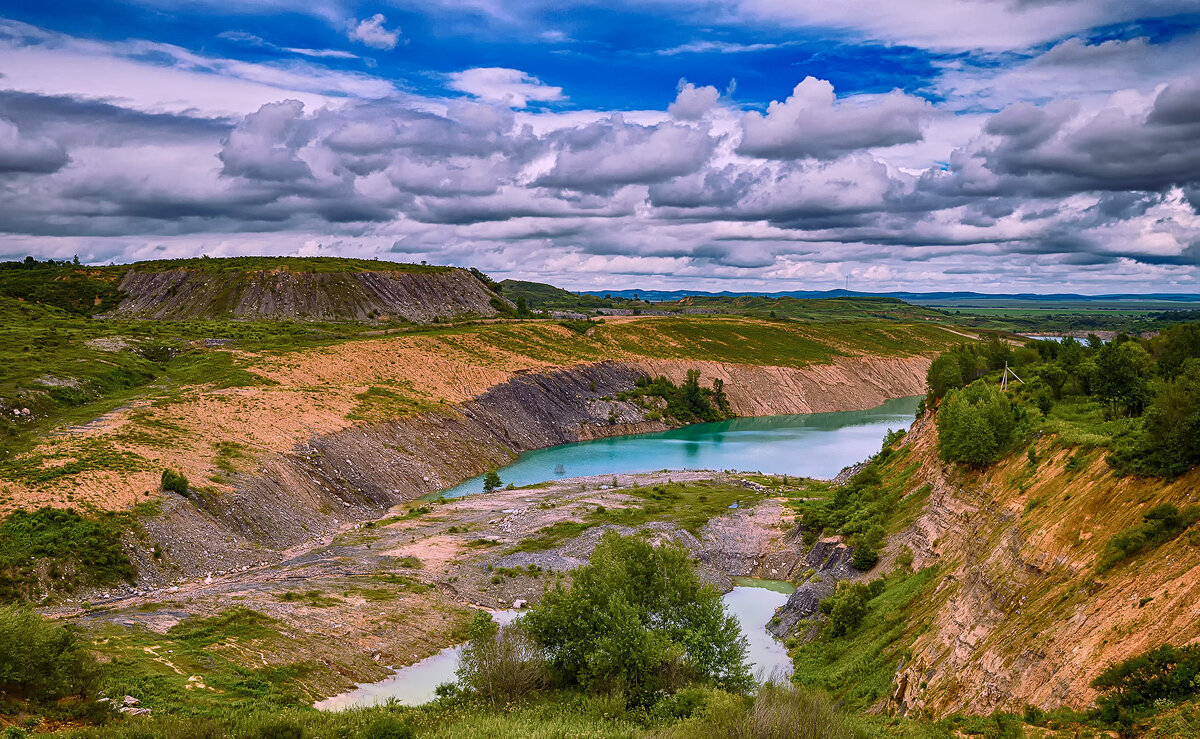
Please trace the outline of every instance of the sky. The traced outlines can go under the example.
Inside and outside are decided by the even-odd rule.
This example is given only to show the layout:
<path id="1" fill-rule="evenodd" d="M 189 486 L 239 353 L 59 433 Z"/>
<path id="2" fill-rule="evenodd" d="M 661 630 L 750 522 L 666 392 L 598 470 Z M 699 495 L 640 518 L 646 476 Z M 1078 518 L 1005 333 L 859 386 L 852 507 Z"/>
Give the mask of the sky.
<path id="1" fill-rule="evenodd" d="M 94 264 L 201 255 L 331 255 L 478 267 L 493 277 L 535 280 L 573 289 L 793 290 L 1200 293 L 1200 0 L 607 0 L 600 2 L 529 0 L 0 0 L 0 258 L 78 258 Z"/>

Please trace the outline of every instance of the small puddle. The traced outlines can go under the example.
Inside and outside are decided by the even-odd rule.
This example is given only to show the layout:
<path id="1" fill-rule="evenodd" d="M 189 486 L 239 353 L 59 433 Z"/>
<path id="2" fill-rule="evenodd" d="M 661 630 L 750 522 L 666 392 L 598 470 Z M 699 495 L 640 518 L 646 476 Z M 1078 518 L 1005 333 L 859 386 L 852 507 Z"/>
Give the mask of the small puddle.
<path id="1" fill-rule="evenodd" d="M 747 660 L 756 679 L 760 682 L 773 678 L 785 678 L 792 674 L 792 663 L 784 645 L 765 629 L 778 608 L 785 604 L 795 587 L 787 581 L 763 580 L 752 578 L 734 578 L 735 587 L 723 597 L 728 611 L 737 618 L 748 641 Z"/>
<path id="2" fill-rule="evenodd" d="M 788 582 L 736 577 L 734 589 L 723 596 L 727 612 L 736 617 L 748 642 L 747 662 L 751 664 L 751 671 L 760 682 L 768 678 L 790 675 L 792 666 L 786 650 L 765 628 L 779 606 L 783 605 L 794 588 Z M 321 710 L 335 711 L 386 704 L 391 701 L 410 706 L 421 705 L 435 699 L 435 688 L 440 684 L 455 681 L 462 648 L 461 644 L 444 649 L 430 657 L 400 670 L 379 682 L 361 685 L 351 691 L 317 702 L 314 707 Z M 493 612 L 493 618 L 500 624 L 509 623 L 520 614 L 517 610 Z"/>
<path id="3" fill-rule="evenodd" d="M 463 644 L 458 644 L 444 649 L 433 655 L 412 665 L 402 668 L 392 675 L 378 682 L 359 685 L 354 690 L 314 703 L 316 709 L 329 711 L 338 711 L 352 708 L 382 705 L 394 700 L 403 705 L 421 705 L 435 699 L 435 688 L 442 683 L 455 681 Z M 520 614 L 516 609 L 492 612 L 493 619 L 499 624 L 508 624 Z"/>

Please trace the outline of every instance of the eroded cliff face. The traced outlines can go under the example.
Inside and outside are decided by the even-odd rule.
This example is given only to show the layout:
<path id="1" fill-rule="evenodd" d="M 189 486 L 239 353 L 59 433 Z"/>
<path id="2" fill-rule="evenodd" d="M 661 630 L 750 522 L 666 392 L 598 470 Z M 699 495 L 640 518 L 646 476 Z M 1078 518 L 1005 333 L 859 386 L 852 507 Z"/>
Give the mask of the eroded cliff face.
<path id="1" fill-rule="evenodd" d="M 642 360 L 635 364 L 647 374 L 666 376 L 679 385 L 690 368 L 700 370 L 705 385 L 718 378 L 724 381 L 731 407 L 738 416 L 759 416 L 861 410 L 875 407 L 890 399 L 923 394 L 929 361 L 925 358 L 841 357 L 830 363 L 797 368 L 741 365 L 679 360 Z"/>
<path id="2" fill-rule="evenodd" d="M 1031 466 L 1021 454 L 981 475 L 943 464 L 936 454 L 937 434 L 933 416 L 919 418 L 904 442 L 921 465 L 914 478 L 914 490 L 929 485 L 929 498 L 917 520 L 888 544 L 891 558 L 904 546 L 913 552 L 914 568 L 940 567 L 938 585 L 908 618 L 914 638 L 910 659 L 896 672 L 896 693 L 889 708 L 942 715 L 956 711 L 984 713 L 999 709 L 1087 707 L 1097 695 L 1089 684 L 1106 666 L 1163 643 L 1188 644 L 1200 638 L 1200 548 L 1185 535 L 1099 575 L 1094 565 L 1112 535 L 1139 522 L 1144 511 L 1166 501 L 1180 506 L 1200 500 L 1200 474 L 1195 471 L 1176 481 L 1115 477 L 1097 452 L 1080 469 L 1068 470 L 1065 463 L 1077 450 L 1055 448 L 1049 438 L 1038 443 L 1039 464 Z"/>
<path id="3" fill-rule="evenodd" d="M 497 312 L 490 302 L 497 296 L 465 270 L 406 272 L 305 272 L 281 269 L 231 274 L 182 269 L 144 272 L 132 269 L 123 277 L 119 288 L 127 294 L 113 316 L 163 320 L 182 320 L 202 318 L 227 318 L 247 320 L 360 321 L 391 317 L 422 324 L 462 316 L 494 316 Z"/>
<path id="4" fill-rule="evenodd" d="M 741 415 L 863 409 L 891 398 L 914 394 L 914 377 L 923 377 L 930 359 L 914 357 L 905 359 L 866 358 L 796 369 L 688 362 L 604 362 L 563 369 L 519 373 L 469 401 L 411 417 L 319 435 L 285 453 L 265 457 L 257 469 L 239 476 L 231 493 L 164 498 L 164 515 L 146 523 L 149 539 L 164 543 L 170 555 L 165 566 L 139 550 L 139 568 L 148 581 L 159 581 L 273 561 L 290 549 L 326 538 L 348 522 L 379 518 L 391 505 L 441 490 L 508 462 L 522 451 L 582 440 L 667 429 L 661 422 L 646 420 L 645 412 L 635 404 L 611 400 L 648 372 L 682 378 L 688 368 L 701 369 L 704 384 L 721 377 L 734 410 Z"/>

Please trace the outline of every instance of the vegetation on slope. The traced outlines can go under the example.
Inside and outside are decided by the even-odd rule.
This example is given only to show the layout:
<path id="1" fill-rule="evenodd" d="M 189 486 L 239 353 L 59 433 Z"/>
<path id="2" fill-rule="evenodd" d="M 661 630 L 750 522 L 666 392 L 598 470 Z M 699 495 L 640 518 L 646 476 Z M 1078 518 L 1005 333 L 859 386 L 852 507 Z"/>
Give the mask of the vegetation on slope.
<path id="1" fill-rule="evenodd" d="M 44 591 L 70 591 L 81 586 L 109 586 L 133 581 L 136 571 L 122 546 L 121 536 L 136 525 L 134 515 L 108 513 L 87 519 L 72 509 L 60 510 L 47 507 L 31 512 L 17 510 L 0 520 L 0 602 L 32 598 Z"/>
<path id="2" fill-rule="evenodd" d="M 1111 426 L 1111 433 L 1094 441 L 1110 448 L 1109 463 L 1121 473 L 1175 477 L 1200 462 L 1200 325 L 1182 324 L 1151 339 L 1135 339 L 1122 334 L 1106 344 L 1094 339 L 1086 345 L 1069 338 L 1061 343 L 1037 340 L 1015 350 L 994 339 L 985 345 L 963 345 L 937 358 L 929 370 L 929 401 L 945 398 L 938 419 L 943 458 L 982 467 L 995 462 L 1038 430 L 1086 432 L 1089 424 L 1071 424 L 1064 413 L 1054 414 L 1055 406 L 1065 405 L 1073 417 L 1095 413 Z M 995 373 L 1007 366 L 1019 371 L 1023 382 L 1013 380 L 1008 398 L 998 393 Z M 976 381 L 988 377 L 986 386 Z"/>
<path id="3" fill-rule="evenodd" d="M 652 304 L 656 310 L 722 313 L 736 313 L 762 318 L 775 318 L 808 321 L 890 321 L 945 320 L 945 315 L 939 311 L 911 304 L 897 298 L 879 297 L 799 298 L 790 297 L 728 296 L 691 296 L 675 301 Z"/>
<path id="4" fill-rule="evenodd" d="M 544 311 L 590 312 L 600 309 L 646 309 L 652 306 L 649 303 L 635 299 L 606 297 L 571 292 L 548 284 L 507 279 L 498 283 L 505 296 L 515 301 L 523 297 L 531 309 Z"/>

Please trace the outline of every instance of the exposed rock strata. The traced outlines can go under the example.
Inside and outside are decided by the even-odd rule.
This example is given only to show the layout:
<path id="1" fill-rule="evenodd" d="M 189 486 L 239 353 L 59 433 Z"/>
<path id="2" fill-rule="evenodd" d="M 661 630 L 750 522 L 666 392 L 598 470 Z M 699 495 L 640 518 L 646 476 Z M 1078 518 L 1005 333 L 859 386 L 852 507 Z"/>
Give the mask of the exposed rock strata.
<path id="1" fill-rule="evenodd" d="M 1083 470 L 1063 469 L 1074 450 L 1041 449 L 1048 457 L 1035 470 L 1028 467 L 1023 454 L 981 475 L 963 473 L 942 462 L 936 453 L 937 433 L 932 414 L 919 418 L 903 442 L 921 464 L 912 484 L 929 487 L 929 496 L 919 517 L 890 543 L 887 560 L 902 546 L 911 549 L 914 569 L 938 565 L 941 575 L 931 595 L 920 604 L 928 619 L 911 647 L 911 658 L 898 669 L 891 708 L 942 715 L 952 712 L 987 713 L 998 709 L 1016 711 L 1029 704 L 1050 710 L 1065 706 L 1084 709 L 1097 695 L 1089 684 L 1104 667 L 1166 642 L 1185 645 L 1200 639 L 1200 571 L 1197 550 L 1184 535 L 1101 575 L 1093 567 L 1109 537 L 1141 520 L 1141 513 L 1166 500 L 1181 505 L 1197 500 L 1198 480 L 1195 471 L 1172 483 L 1115 477 L 1098 454 Z"/>
<path id="2" fill-rule="evenodd" d="M 181 320 L 216 317 L 249 320 L 362 321 L 384 316 L 422 323 L 462 316 L 494 316 L 497 312 L 490 302 L 497 296 L 464 269 L 422 272 L 355 272 L 317 273 L 286 270 L 265 270 L 237 275 L 182 269 L 144 273 L 133 268 L 123 277 L 119 288 L 128 295 L 114 312 L 113 316 L 166 320 Z"/>
<path id="3" fill-rule="evenodd" d="M 164 515 L 145 524 L 151 539 L 167 545 L 169 568 L 165 569 L 139 549 L 140 569 L 152 581 L 277 560 L 285 550 L 327 537 L 348 522 L 376 518 L 394 504 L 441 490 L 509 461 L 519 452 L 586 439 L 666 429 L 662 422 L 646 422 L 643 410 L 632 403 L 611 400 L 646 372 L 680 377 L 689 367 L 699 367 L 706 381 L 722 377 L 735 412 L 791 413 L 872 407 L 889 398 L 912 394 L 929 361 L 925 356 L 905 359 L 856 359 L 796 370 L 699 362 L 600 363 L 553 371 L 520 373 L 475 399 L 440 411 L 316 437 L 289 453 L 268 457 L 255 472 L 242 475 L 233 494 L 165 498 Z"/>

